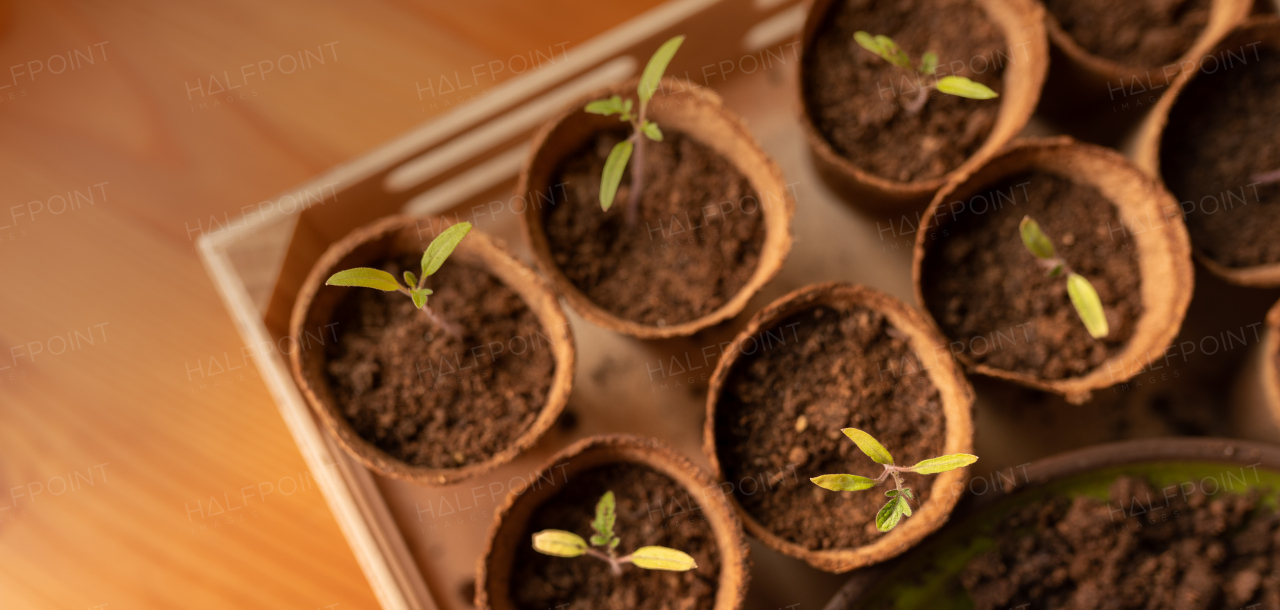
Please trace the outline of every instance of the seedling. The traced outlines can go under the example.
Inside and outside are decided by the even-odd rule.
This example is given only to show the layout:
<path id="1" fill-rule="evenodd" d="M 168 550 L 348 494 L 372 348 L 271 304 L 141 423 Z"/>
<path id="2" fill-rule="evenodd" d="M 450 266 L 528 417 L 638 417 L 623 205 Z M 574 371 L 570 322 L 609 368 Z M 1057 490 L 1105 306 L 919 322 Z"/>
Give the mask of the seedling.
<path id="1" fill-rule="evenodd" d="M 1087 279 L 1071 270 L 1064 260 L 1057 257 L 1052 242 L 1041 230 L 1038 224 L 1028 216 L 1024 216 L 1020 224 L 1020 234 L 1024 245 L 1048 271 L 1049 277 L 1056 277 L 1066 273 L 1068 295 L 1081 320 L 1092 337 L 1099 339 L 1106 337 L 1109 333 L 1109 328 L 1101 302 L 1095 289 Z"/>
<path id="2" fill-rule="evenodd" d="M 910 73 L 914 71 L 918 76 L 929 77 L 936 77 L 938 56 L 932 51 L 924 53 L 919 63 L 913 66 L 913 61 L 892 39 L 883 35 L 872 35 L 864 31 L 857 31 L 854 37 L 858 44 L 893 65 Z M 918 115 L 929 99 L 931 90 L 936 89 L 942 93 L 966 98 L 984 100 L 998 97 L 997 93 L 984 85 L 964 77 L 949 75 L 935 80 L 931 83 L 922 82 L 917 78 L 918 89 L 916 98 L 903 106 L 907 114 L 913 116 Z"/>
<path id="3" fill-rule="evenodd" d="M 698 567 L 693 558 L 684 552 L 660 546 L 644 546 L 625 556 L 619 557 L 615 550 L 621 540 L 614 534 L 615 514 L 615 497 L 610 490 L 600 498 L 595 510 L 595 518 L 590 525 L 595 532 L 590 539 L 590 545 L 581 537 L 571 532 L 560 530 L 544 530 L 533 534 L 533 548 L 543 554 L 569 558 L 587 555 L 606 561 L 615 575 L 622 574 L 622 566 L 629 563 L 644 569 L 674 571 L 687 571 Z"/>
<path id="4" fill-rule="evenodd" d="M 608 116 L 617 114 L 620 121 L 631 123 L 632 132 L 627 139 L 615 145 L 608 156 L 603 169 L 599 200 L 602 209 L 607 212 L 612 206 L 625 169 L 630 165 L 632 179 L 626 212 L 627 225 L 634 225 L 638 215 L 638 206 L 644 183 L 644 166 L 646 140 L 663 141 L 663 134 L 658 125 L 647 119 L 647 105 L 659 86 L 662 77 L 669 63 L 684 40 L 684 36 L 676 36 L 663 44 L 650 59 L 643 72 L 637 89 L 638 112 L 633 113 L 634 103 L 631 99 L 624 100 L 618 95 L 588 103 L 585 108 L 586 112 Z"/>
<path id="5" fill-rule="evenodd" d="M 884 471 L 875 479 L 849 474 L 830 474 L 812 478 L 812 482 L 823 488 L 834 491 L 861 491 L 877 486 L 891 476 L 897 487 L 885 493 L 890 499 L 879 511 L 876 517 L 876 528 L 882 532 L 888 532 L 898 525 L 902 518 L 911 516 L 913 512 L 908 501 L 914 498 L 912 490 L 904 486 L 902 473 L 936 474 L 967 466 L 977 461 L 979 457 L 968 454 L 953 454 L 927 459 L 909 467 L 897 466 L 889 452 L 874 438 L 863 430 L 847 428 L 841 431 L 858 445 L 860 450 L 873 460 L 884 466 Z"/>
<path id="6" fill-rule="evenodd" d="M 462 339 L 462 332 L 459 327 L 440 316 L 427 305 L 428 296 L 434 292 L 424 286 L 428 276 L 435 274 L 473 226 L 469 223 L 463 222 L 454 225 L 441 232 L 426 248 L 421 261 L 421 276 L 417 276 L 411 271 L 405 271 L 403 275 L 406 285 L 401 285 L 395 276 L 381 269 L 369 268 L 353 268 L 335 273 L 326 281 L 326 285 L 366 287 L 388 292 L 400 292 L 410 297 L 417 308 L 423 310 L 436 325 L 455 338 Z"/>

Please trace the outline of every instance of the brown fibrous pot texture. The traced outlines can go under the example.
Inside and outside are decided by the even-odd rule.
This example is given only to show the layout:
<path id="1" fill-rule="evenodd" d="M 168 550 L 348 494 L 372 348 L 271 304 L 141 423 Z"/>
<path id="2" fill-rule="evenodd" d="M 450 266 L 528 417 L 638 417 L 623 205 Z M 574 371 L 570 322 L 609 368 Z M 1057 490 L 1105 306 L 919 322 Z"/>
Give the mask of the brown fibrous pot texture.
<path id="1" fill-rule="evenodd" d="M 1129 66 L 1088 52 L 1066 32 L 1057 18 L 1047 10 L 1045 15 L 1048 38 L 1054 52 L 1054 68 L 1050 73 L 1049 88 L 1057 95 L 1066 95 L 1079 101 L 1108 98 L 1113 101 L 1120 101 L 1116 94 L 1126 97 L 1134 92 L 1151 92 L 1167 86 L 1188 70 L 1194 71 L 1199 69 L 1201 59 L 1225 36 L 1247 16 L 1251 7 L 1251 0 L 1212 0 L 1209 20 L 1192 45 L 1177 59 L 1164 66 Z"/>
<path id="2" fill-rule="evenodd" d="M 634 337 L 652 339 L 686 336 L 734 317 L 743 310 L 752 296 L 777 275 L 791 248 L 791 224 L 795 203 L 779 166 L 767 156 L 741 120 L 723 106 L 721 98 L 707 87 L 698 87 L 679 79 L 665 78 L 649 103 L 649 119 L 660 125 L 665 133 L 679 132 L 727 159 L 749 182 L 759 198 L 766 232 L 758 263 L 748 281 L 734 295 L 708 315 L 663 326 L 649 325 L 619 317 L 599 306 L 573 284 L 553 260 L 541 214 L 532 204 L 520 218 L 537 266 L 576 312 L 596 325 Z M 615 95 L 635 100 L 638 81 L 633 80 L 587 95 L 542 127 L 533 138 L 514 193 L 532 203 L 546 198 L 562 160 L 574 153 L 598 133 L 618 128 L 618 117 L 586 113 L 583 108 L 590 101 Z"/>
<path id="3" fill-rule="evenodd" d="M 1035 169 L 1096 188 L 1117 210 L 1119 219 L 1135 246 L 1141 280 L 1141 301 L 1143 309 L 1128 344 L 1085 375 L 1049 380 L 1027 373 L 998 369 L 975 361 L 965 352 L 956 356 L 970 371 L 1062 395 L 1077 405 L 1088 400 L 1092 391 L 1129 380 L 1163 355 L 1179 331 L 1191 299 L 1194 282 L 1188 235 L 1176 200 L 1158 183 L 1117 153 L 1102 147 L 1078 143 L 1067 137 L 1020 141 L 982 167 L 956 178 L 937 194 L 921 221 L 914 248 L 913 275 L 917 303 L 930 316 L 923 285 L 923 271 L 933 235 L 949 217 L 948 202 L 962 202 L 1003 179 Z M 942 329 L 930 315 L 931 324 Z"/>
<path id="4" fill-rule="evenodd" d="M 794 314 L 825 305 L 851 305 L 865 308 L 883 315 L 892 326 L 907 336 L 911 348 L 940 397 L 945 429 L 942 454 L 970 453 L 973 446 L 972 406 L 974 393 L 959 364 L 951 358 L 944 339 L 917 310 L 895 298 L 866 286 L 838 283 L 820 283 L 799 289 L 778 299 L 753 316 L 719 361 L 710 382 L 704 428 L 704 452 L 712 465 L 713 474 L 719 481 L 726 478 L 717 447 L 716 422 L 718 405 L 733 367 L 744 354 L 740 346 Z M 728 496 L 748 532 L 776 551 L 804 561 L 814 567 L 828 572 L 839 573 L 879 563 L 902 553 L 945 523 L 959 498 L 953 491 L 967 479 L 967 469 L 944 472 L 933 478 L 928 500 L 898 526 L 872 543 L 855 548 L 812 550 L 776 535 L 748 513 L 734 496 Z"/>
<path id="5" fill-rule="evenodd" d="M 1025 127 L 1038 103 L 1049 65 L 1049 50 L 1044 25 L 1044 9 L 1039 3 L 1029 0 L 976 0 L 978 4 L 1003 33 L 1012 58 L 1016 52 L 1011 49 L 1017 45 L 1021 50 L 1015 54 L 1026 59 L 1010 61 L 1004 75 L 999 115 L 985 143 L 960 166 L 939 177 L 906 182 L 884 178 L 866 171 L 839 154 L 817 127 L 804 94 L 804 83 L 807 77 L 806 62 L 801 62 L 796 94 L 800 102 L 800 119 L 815 168 L 821 178 L 839 195 L 852 204 L 876 214 L 886 215 L 919 209 L 927 204 L 935 193 L 954 176 L 970 171 L 995 155 Z M 809 10 L 801 35 L 802 54 L 812 48 L 823 21 L 838 0 L 815 0 Z"/>
<path id="6" fill-rule="evenodd" d="M 1198 69 L 1180 74 L 1140 125 L 1131 144 L 1131 156 L 1140 169 L 1162 180 L 1161 149 L 1165 131 L 1169 124 L 1170 114 L 1183 93 L 1199 73 Z M 1255 287 L 1280 287 L 1280 262 L 1246 267 L 1232 267 L 1219 263 L 1195 247 L 1194 255 L 1209 271 L 1233 284 Z M 1216 45 L 1214 54 L 1219 54 L 1225 50 L 1259 42 L 1274 50 L 1280 50 L 1280 18 L 1269 16 L 1252 18 Z M 1186 202 L 1194 206 L 1195 202 Z"/>
<path id="7" fill-rule="evenodd" d="M 346 451 L 377 473 L 426 486 L 442 486 L 461 482 L 505 464 L 535 443 L 557 420 L 571 392 L 576 355 L 572 332 L 556 295 L 539 275 L 516 259 L 501 241 L 474 229 L 461 242 L 445 264 L 461 264 L 484 269 L 517 294 L 539 320 L 548 338 L 556 366 L 546 400 L 530 427 L 519 434 L 512 443 L 485 460 L 455 468 L 433 468 L 411 465 L 390 455 L 359 435 L 344 415 L 326 378 L 324 349 L 295 350 L 289 355 L 292 373 L 307 402 Z M 305 329 L 322 326 L 330 322 L 337 305 L 350 290 L 369 290 L 364 288 L 325 286 L 325 280 L 337 271 L 369 265 L 398 255 L 421 254 L 439 230 L 449 225 L 445 220 L 392 215 L 359 228 L 329 247 L 314 265 L 299 294 L 291 316 L 290 335 L 300 338 Z"/>
<path id="8" fill-rule="evenodd" d="M 706 472 L 684 456 L 657 440 L 630 435 L 600 435 L 581 440 L 553 456 L 531 481 L 561 481 L 557 484 L 535 484 L 510 492 L 496 512 L 477 566 L 475 606 L 481 610 L 511 610 L 515 607 L 510 594 L 510 580 L 518 546 L 531 544 L 523 535 L 527 525 L 539 506 L 573 483 L 575 474 L 610 464 L 633 464 L 649 468 L 673 480 L 698 502 L 715 538 L 720 562 L 719 584 L 713 609 L 718 610 L 738 610 L 745 601 L 750 575 L 749 549 L 736 514 L 721 489 Z"/>

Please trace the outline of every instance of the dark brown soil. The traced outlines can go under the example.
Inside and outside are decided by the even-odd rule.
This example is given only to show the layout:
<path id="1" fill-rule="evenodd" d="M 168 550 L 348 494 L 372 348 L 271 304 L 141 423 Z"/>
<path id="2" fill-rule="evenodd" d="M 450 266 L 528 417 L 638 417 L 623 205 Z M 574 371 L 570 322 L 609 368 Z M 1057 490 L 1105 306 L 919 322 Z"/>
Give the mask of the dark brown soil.
<path id="1" fill-rule="evenodd" d="M 328 378 L 336 399 L 358 434 L 389 454 L 414 466 L 452 468 L 483 461 L 512 443 L 532 424 L 547 399 L 556 363 L 551 350 L 550 334 L 518 295 L 483 270 L 450 260 L 426 283 L 434 292 L 427 305 L 466 331 L 462 341 L 439 330 L 405 295 L 355 288 L 339 303 L 333 316 L 339 340 L 326 346 Z M 420 268 L 420 254 L 375 266 L 397 275 Z"/>
<path id="2" fill-rule="evenodd" d="M 1180 487 L 1157 489 L 1144 480 L 1125 476 L 1112 483 L 1108 504 L 1086 497 L 1055 497 L 1017 508 L 996 528 L 996 548 L 970 562 L 960 577 L 977 610 L 1001 610 L 1029 603 L 1029 608 L 1052 610 L 1139 609 L 1273 608 L 1280 604 L 1280 545 L 1276 542 L 1280 521 L 1273 508 L 1263 507 L 1256 490 L 1243 495 L 1218 491 L 1210 497 L 1198 485 L 1185 500 Z"/>
<path id="3" fill-rule="evenodd" d="M 998 115 L 1002 100 L 972 100 L 934 92 L 920 113 L 911 117 L 902 107 L 917 96 L 920 83 L 915 72 L 897 68 L 855 43 L 854 34 L 859 30 L 890 37 L 917 63 L 928 50 L 938 54 L 938 77 L 953 75 L 968 77 L 1001 93 L 1004 68 L 1011 63 L 1029 60 L 1023 40 L 1006 43 L 1002 32 L 973 0 L 839 0 L 833 3 L 805 56 L 804 98 L 816 128 L 840 155 L 871 174 L 902 182 L 936 178 L 958 167 L 987 140 Z"/>
<path id="4" fill-rule="evenodd" d="M 1164 181 L 1182 203 L 1190 235 L 1196 248 L 1209 258 L 1228 267 L 1245 267 L 1280 262 L 1280 182 L 1260 184 L 1254 175 L 1280 169 L 1280 78 L 1280 54 L 1259 45 L 1245 49 L 1245 63 L 1233 58 L 1230 67 L 1211 74 L 1200 72 L 1182 93 L 1172 111 L 1162 142 L 1161 164 Z"/>
<path id="5" fill-rule="evenodd" d="M 1026 373 L 1053 380 L 1082 375 L 1096 368 L 1128 342 L 1143 311 L 1136 249 L 1114 206 L 1093 187 L 1044 172 L 1030 172 L 1010 178 L 972 199 L 938 208 L 939 228 L 930 233 L 921 281 L 928 310 L 952 342 L 951 350 L 998 369 Z M 1021 242 L 1019 224 L 1024 215 L 1031 216 L 1053 242 L 1058 256 L 1093 284 L 1102 302 L 1111 333 L 1099 341 L 1090 336 L 1071 303 L 1063 276 L 1053 278 Z"/>
<path id="6" fill-rule="evenodd" d="M 738 359 L 726 380 L 717 409 L 715 427 L 718 458 L 740 504 L 776 535 L 812 550 L 859 547 L 881 537 L 873 522 L 891 484 L 860 492 L 833 492 L 817 487 L 808 479 L 824 474 L 855 474 L 877 478 L 884 469 L 865 455 L 840 430 L 851 426 L 868 432 L 889 450 L 899 465 L 941 455 L 946 430 L 939 394 L 919 365 L 904 335 L 889 324 L 883 315 L 860 306 L 840 307 L 820 306 L 791 316 L 759 336 L 760 352 Z M 905 482 L 917 496 L 916 507 L 929 500 L 932 477 L 907 473 Z"/>
<path id="7" fill-rule="evenodd" d="M 781 203 L 761 201 L 747 179 L 728 161 L 704 145 L 675 131 L 667 131 L 663 142 L 646 142 L 644 190 L 639 205 L 639 219 L 634 227 L 628 227 L 625 216 L 631 181 L 631 169 L 626 170 L 613 207 L 605 213 L 598 204 L 601 173 L 609 151 L 626 133 L 602 133 L 561 164 L 556 179 L 556 204 L 544 208 L 544 224 L 553 260 L 571 282 L 598 306 L 621 318 L 653 326 L 669 326 L 691 321 L 713 312 L 740 291 L 756 270 L 766 234 L 762 206 Z"/>
<path id="8" fill-rule="evenodd" d="M 572 475 L 566 488 L 540 506 L 533 515 L 526 531 L 521 535 L 510 586 L 517 607 L 528 610 L 708 610 L 714 606 L 720 571 L 719 553 L 712 530 L 696 500 L 697 493 L 690 493 L 669 477 L 646 467 L 633 464 L 610 464 Z M 692 556 L 699 567 L 687 572 L 653 571 L 625 565 L 622 576 L 613 576 L 607 563 L 593 557 L 561 558 L 538 554 L 527 541 L 539 530 L 556 529 L 574 532 L 589 540 L 595 506 L 606 491 L 613 491 L 616 502 L 616 534 L 621 540 L 617 550 L 622 555 L 644 546 L 659 545 L 683 551 Z"/>
<path id="9" fill-rule="evenodd" d="M 1127 0 L 1120 2 L 1109 0 L 1045 0 L 1046 7 L 1060 23 L 1063 29 L 1078 45 L 1091 54 L 1128 66 L 1143 68 L 1156 68 L 1173 63 L 1190 48 L 1208 22 L 1212 0 Z"/>

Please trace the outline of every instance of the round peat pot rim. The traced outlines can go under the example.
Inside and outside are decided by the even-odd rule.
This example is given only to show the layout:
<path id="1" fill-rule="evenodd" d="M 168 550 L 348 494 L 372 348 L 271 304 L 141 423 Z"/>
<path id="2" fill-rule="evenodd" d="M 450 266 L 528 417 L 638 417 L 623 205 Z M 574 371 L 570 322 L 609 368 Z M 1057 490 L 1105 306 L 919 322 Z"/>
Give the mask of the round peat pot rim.
<path id="1" fill-rule="evenodd" d="M 1164 132 L 1168 126 L 1170 115 L 1186 88 L 1194 81 L 1197 72 L 1181 73 L 1139 126 L 1133 144 L 1133 156 L 1135 164 L 1144 171 L 1164 183 L 1161 162 L 1161 151 Z M 1213 274 L 1232 284 L 1251 287 L 1280 287 L 1280 262 L 1244 267 L 1230 267 L 1213 260 L 1199 248 L 1192 244 L 1194 256 Z M 1275 51 L 1280 51 L 1280 17 L 1269 15 L 1251 18 L 1214 47 L 1211 53 L 1215 54 L 1238 45 L 1259 41 Z"/>
<path id="2" fill-rule="evenodd" d="M 922 367 L 939 393 L 945 432 L 943 454 L 972 453 L 973 441 L 972 405 L 974 393 L 959 365 L 950 358 L 943 339 L 919 312 L 894 297 L 865 286 L 831 282 L 810 285 L 785 295 L 758 312 L 735 338 L 718 363 L 710 381 L 704 426 L 704 452 L 712 466 L 712 473 L 718 481 L 727 479 L 719 458 L 715 431 L 718 402 L 730 372 L 742 353 L 736 346 L 794 314 L 820 305 L 853 304 L 873 310 L 885 316 L 893 327 L 907 335 L 913 352 L 924 362 L 932 363 Z M 949 492 L 967 479 L 967 468 L 937 474 L 932 483 L 930 497 L 912 516 L 873 542 L 856 548 L 811 550 L 776 535 L 749 513 L 732 494 L 729 499 L 749 533 L 774 550 L 831 573 L 840 573 L 880 562 L 902 553 L 946 522 L 959 496 Z"/>
<path id="3" fill-rule="evenodd" d="M 948 201 L 963 200 L 1004 179 L 1026 171 L 1043 171 L 1099 190 L 1115 208 L 1136 248 L 1140 275 L 1143 311 L 1136 322 L 1135 332 L 1123 349 L 1084 375 L 1049 381 L 1033 374 L 1001 369 L 974 361 L 966 352 L 955 355 L 968 370 L 1061 395 L 1076 405 L 1087 401 L 1092 391 L 1127 381 L 1162 356 L 1179 332 L 1192 296 L 1194 277 L 1188 236 L 1177 202 L 1158 182 L 1146 175 L 1118 153 L 1096 145 L 1077 143 L 1068 136 L 1020 141 L 979 169 L 957 178 L 937 194 L 924 215 L 913 251 L 913 281 L 917 304 L 939 333 L 951 339 L 933 317 L 923 290 L 924 260 L 931 250 L 927 234 L 940 227 L 946 212 L 940 208 Z M 1146 229 L 1134 230 L 1135 224 Z"/>
<path id="4" fill-rule="evenodd" d="M 1182 66 L 1187 63 L 1196 63 L 1238 24 L 1246 17 L 1252 6 L 1252 0 L 1212 0 L 1209 19 L 1190 46 L 1181 56 L 1163 65 L 1151 66 L 1132 66 L 1094 54 L 1084 48 L 1068 33 L 1054 14 L 1046 9 L 1046 29 L 1050 43 L 1062 52 L 1068 61 L 1078 67 L 1098 85 L 1117 83 L 1123 88 L 1135 78 L 1146 80 L 1153 70 L 1160 70 L 1159 76 L 1169 78 L 1163 69 L 1171 65 L 1179 67 L 1175 77 L 1182 71 Z"/>
<path id="5" fill-rule="evenodd" d="M 838 153 L 818 128 L 811 114 L 805 90 L 809 69 L 804 56 L 814 44 L 819 30 L 837 0 L 815 0 L 808 11 L 801 35 L 802 57 L 799 68 L 796 96 L 800 107 L 800 122 L 818 174 L 841 196 L 856 206 L 880 213 L 891 213 L 922 205 L 956 175 L 977 167 L 996 154 L 1023 129 L 1035 111 L 1048 70 L 1049 49 L 1044 24 L 1044 8 L 1040 3 L 1027 0 L 978 0 L 988 19 L 999 28 L 1009 50 L 1025 38 L 1028 61 L 1010 62 L 1003 78 L 1003 91 L 999 100 L 1000 108 L 994 125 L 985 142 L 959 166 L 938 177 L 907 182 L 889 179 L 869 172 Z"/>
<path id="6" fill-rule="evenodd" d="M 987 510 L 997 510 L 1004 506 L 1013 506 L 1048 491 L 1048 486 L 1090 472 L 1127 467 L 1171 463 L 1190 463 L 1194 465 L 1213 463 L 1234 467 L 1260 467 L 1280 474 L 1280 446 L 1267 443 L 1221 438 L 1166 437 L 1121 441 L 1086 447 L 1035 460 L 1025 467 L 1022 483 L 1010 492 L 966 499 L 957 509 L 955 517 L 949 525 L 930 538 L 919 552 L 934 551 L 958 540 L 947 537 L 951 532 L 973 527 L 983 519 Z M 913 552 L 894 562 L 856 573 L 832 598 L 823 610 L 848 610 L 863 604 L 868 596 L 879 593 L 877 585 L 893 576 L 900 562 L 911 562 L 917 553 Z"/>
<path id="7" fill-rule="evenodd" d="M 749 549 L 737 516 L 718 486 L 707 473 L 686 457 L 658 440 L 631 435 L 597 435 L 579 441 L 559 452 L 548 461 L 531 480 L 550 479 L 554 484 L 546 486 L 530 486 L 521 492 L 511 491 L 495 513 L 477 568 L 475 605 L 480 610 L 512 610 L 509 592 L 511 570 L 518 546 L 530 543 L 523 536 L 526 525 L 538 507 L 562 489 L 554 485 L 556 469 L 567 484 L 572 484 L 574 474 L 607 464 L 626 463 L 646 467 L 672 479 L 698 501 L 714 534 L 720 561 L 720 574 L 713 610 L 739 610 L 744 603 L 750 577 Z"/>
<path id="8" fill-rule="evenodd" d="M 795 204 L 780 168 L 763 150 L 739 118 L 723 107 L 721 98 L 707 87 L 697 87 L 681 79 L 665 78 L 649 104 L 650 117 L 667 132 L 678 132 L 715 151 L 746 177 L 759 198 L 766 233 L 757 265 L 747 283 L 717 309 L 699 318 L 665 326 L 653 326 L 619 317 L 599 306 L 570 281 L 553 259 L 540 212 L 531 205 L 519 216 L 537 266 L 574 310 L 596 325 L 644 340 L 686 336 L 734 317 L 743 310 L 752 296 L 777 275 L 792 246 L 791 225 Z M 617 118 L 586 113 L 582 108 L 590 101 L 620 94 L 625 99 L 634 98 L 638 80 L 632 80 L 586 95 L 539 129 L 533 138 L 514 193 L 530 202 L 543 200 L 559 163 L 598 133 L 618 126 Z"/>
<path id="9" fill-rule="evenodd" d="M 536 316 L 550 338 L 555 370 L 546 401 L 532 425 L 515 438 L 511 444 L 483 461 L 456 468 L 434 468 L 411 465 L 390 455 L 359 435 L 346 418 L 333 395 L 323 370 L 325 359 L 322 350 L 294 350 L 290 357 L 290 369 L 305 399 L 346 451 L 371 469 L 383 475 L 429 487 L 454 484 L 484 473 L 510 461 L 537 441 L 557 420 L 571 392 L 576 354 L 572 333 L 558 300 L 544 280 L 514 257 L 502 242 L 474 229 L 460 243 L 447 264 L 460 263 L 484 269 L 517 294 Z M 420 253 L 430 241 L 420 234 L 418 224 L 422 219 L 394 214 L 359 228 L 329 247 L 312 268 L 295 302 L 290 324 L 290 336 L 301 337 L 304 329 L 329 322 L 336 306 L 349 291 L 366 289 L 324 285 L 324 280 L 337 271 L 367 264 L 392 253 Z M 434 220 L 443 227 L 448 221 Z"/>

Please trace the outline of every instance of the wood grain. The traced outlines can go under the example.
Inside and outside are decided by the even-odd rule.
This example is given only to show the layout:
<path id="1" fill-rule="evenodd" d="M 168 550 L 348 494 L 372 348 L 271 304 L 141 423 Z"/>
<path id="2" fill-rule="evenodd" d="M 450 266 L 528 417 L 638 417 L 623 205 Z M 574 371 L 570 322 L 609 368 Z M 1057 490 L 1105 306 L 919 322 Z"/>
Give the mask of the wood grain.
<path id="1" fill-rule="evenodd" d="M 60 2 L 10 3 L 0 9 L 0 198 L 0 499 L 0 606 L 7 608 L 170 608 L 174 607 L 373 608 L 377 604 L 191 248 L 194 238 L 237 217 L 248 207 L 355 156 L 513 75 L 522 57 L 545 60 L 657 4 L 656 0 L 599 3 L 582 0 L 439 2 L 157 2 L 153 0 L 90 4 Z M 285 74 L 292 54 L 306 66 Z"/>

